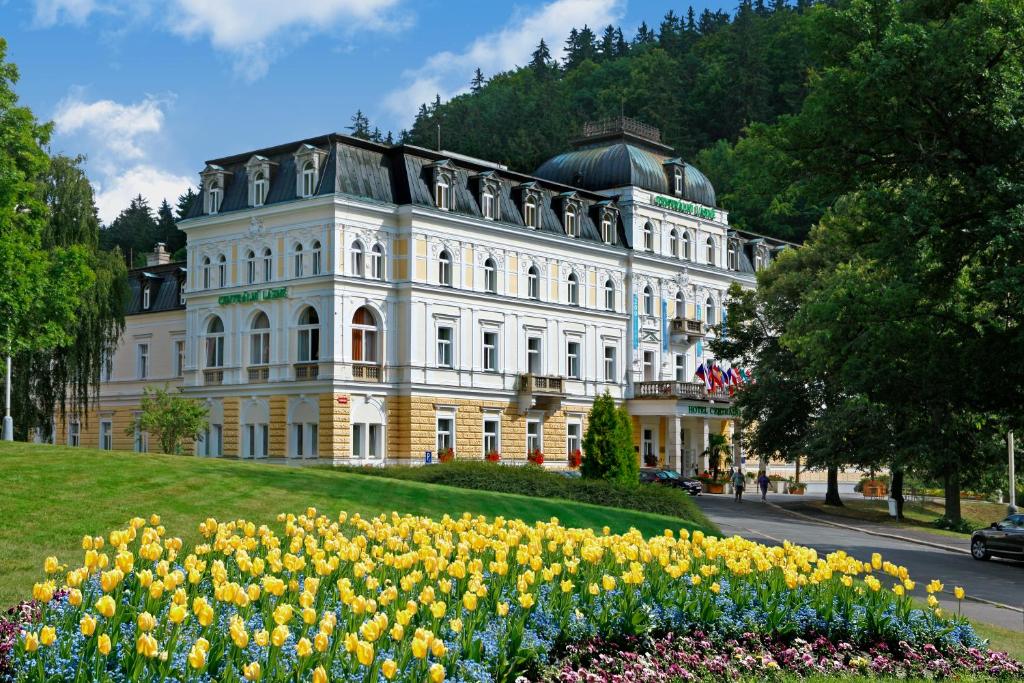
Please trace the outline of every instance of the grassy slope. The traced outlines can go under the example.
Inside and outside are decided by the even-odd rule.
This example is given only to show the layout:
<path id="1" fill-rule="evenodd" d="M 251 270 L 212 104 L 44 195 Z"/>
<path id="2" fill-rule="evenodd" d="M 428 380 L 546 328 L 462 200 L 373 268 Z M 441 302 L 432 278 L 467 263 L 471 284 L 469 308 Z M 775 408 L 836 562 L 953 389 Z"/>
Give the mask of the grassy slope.
<path id="1" fill-rule="evenodd" d="M 930 532 L 950 537 L 965 538 L 970 535 L 948 530 L 934 528 L 934 520 L 944 514 L 943 503 L 936 501 L 927 501 L 905 505 L 904 510 L 905 521 L 897 522 L 888 516 L 888 501 L 880 500 L 851 498 L 843 501 L 844 507 L 825 506 L 823 502 L 807 503 L 829 514 Z M 987 527 L 991 522 L 1003 519 L 1006 514 L 1006 505 L 983 501 L 961 500 L 962 516 L 973 528 Z"/>
<path id="2" fill-rule="evenodd" d="M 0 443 L 0 473 L 3 489 L 0 495 L 0 608 L 30 596 L 32 583 L 40 578 L 43 558 L 54 553 L 66 561 L 78 556 L 83 534 L 103 534 L 135 515 L 161 514 L 170 533 L 195 541 L 197 523 L 208 516 L 225 519 L 243 516 L 258 522 L 272 522 L 278 512 L 300 512 L 311 504 L 332 516 L 343 510 L 374 514 L 395 511 L 436 516 L 466 512 L 534 521 L 558 517 L 564 525 L 625 530 L 632 526 L 651 536 L 669 528 L 696 528 L 694 524 L 669 517 L 557 500 L 477 491 L 366 476 L 323 469 L 161 455 L 109 452 L 87 449 Z"/>

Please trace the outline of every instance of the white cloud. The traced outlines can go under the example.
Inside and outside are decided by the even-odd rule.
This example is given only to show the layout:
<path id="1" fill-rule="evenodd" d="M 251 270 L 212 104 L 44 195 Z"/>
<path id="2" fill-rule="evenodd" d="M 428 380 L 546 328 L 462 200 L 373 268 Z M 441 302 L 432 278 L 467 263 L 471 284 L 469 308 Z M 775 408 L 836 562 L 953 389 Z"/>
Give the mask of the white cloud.
<path id="1" fill-rule="evenodd" d="M 528 62 L 531 54 L 541 39 L 545 40 L 555 57 L 559 57 L 569 28 L 588 24 L 592 27 L 601 27 L 619 20 L 623 12 L 621 0 L 553 0 L 532 13 L 515 15 L 509 20 L 507 28 L 478 37 L 461 52 L 442 51 L 433 55 L 420 67 L 404 73 L 406 85 L 389 93 L 384 100 L 385 107 L 397 118 L 400 126 L 410 125 L 420 104 L 433 100 L 436 93 L 445 99 L 466 91 L 474 69 L 478 67 L 487 75 L 503 71 Z"/>
<path id="2" fill-rule="evenodd" d="M 139 144 L 140 137 L 161 132 L 165 116 L 162 110 L 168 99 L 148 96 L 141 102 L 125 105 L 111 100 L 83 101 L 80 92 L 74 92 L 59 103 L 54 118 L 57 133 L 63 135 L 80 133 L 98 143 L 108 152 L 124 158 L 139 159 L 145 154 Z"/>
<path id="3" fill-rule="evenodd" d="M 130 167 L 100 182 L 93 182 L 96 193 L 96 202 L 101 221 L 108 225 L 115 219 L 122 209 L 127 208 L 133 198 L 140 194 L 148 200 L 151 207 L 156 208 L 164 198 L 174 206 L 179 195 L 196 182 L 194 177 L 176 174 L 159 168 L 147 163 L 141 163 Z"/>
<path id="4" fill-rule="evenodd" d="M 155 156 L 154 145 L 161 141 L 165 126 L 165 110 L 173 101 L 173 95 L 147 96 L 139 102 L 126 104 L 107 99 L 88 101 L 81 89 L 76 88 L 58 104 L 54 117 L 58 144 L 70 148 L 72 153 L 86 152 L 89 173 L 96 192 L 96 202 L 101 220 L 107 225 L 140 193 L 154 208 L 165 198 L 172 203 L 194 182 L 194 178 L 161 167 L 153 161 Z"/>
<path id="5" fill-rule="evenodd" d="M 96 2 L 92 0 L 36 0 L 34 22 L 36 26 L 45 27 L 64 22 L 76 24 L 83 24 L 90 15 L 98 9 Z"/>

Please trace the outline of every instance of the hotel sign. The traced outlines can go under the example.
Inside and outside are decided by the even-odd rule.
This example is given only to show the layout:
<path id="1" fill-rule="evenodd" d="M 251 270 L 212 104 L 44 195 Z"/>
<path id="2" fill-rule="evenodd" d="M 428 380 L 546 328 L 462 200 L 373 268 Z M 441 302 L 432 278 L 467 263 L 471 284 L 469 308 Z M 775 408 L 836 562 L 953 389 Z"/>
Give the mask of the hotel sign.
<path id="1" fill-rule="evenodd" d="M 730 417 L 738 417 L 739 413 L 737 408 L 730 406 L 703 406 L 687 405 L 687 411 L 689 415 L 723 416 Z"/>
<path id="2" fill-rule="evenodd" d="M 716 215 L 715 209 L 690 202 L 685 202 L 674 198 L 656 195 L 653 203 L 657 206 L 670 209 L 679 212 L 710 220 L 714 220 Z"/>
<path id="3" fill-rule="evenodd" d="M 237 293 L 223 295 L 218 298 L 218 305 L 225 305 L 241 303 L 247 303 L 277 299 L 287 297 L 287 287 L 281 287 L 271 289 L 253 290 Z"/>

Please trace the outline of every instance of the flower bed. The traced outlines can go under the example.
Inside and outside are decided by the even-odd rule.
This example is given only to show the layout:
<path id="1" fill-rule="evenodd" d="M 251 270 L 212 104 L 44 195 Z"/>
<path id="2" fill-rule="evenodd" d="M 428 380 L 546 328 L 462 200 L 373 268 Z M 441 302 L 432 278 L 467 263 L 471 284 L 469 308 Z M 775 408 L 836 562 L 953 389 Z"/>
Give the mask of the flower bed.
<path id="1" fill-rule="evenodd" d="M 916 587 L 905 571 L 875 554 L 867 564 L 840 552 L 820 558 L 814 550 L 792 545 L 770 548 L 737 537 L 721 539 L 683 531 L 644 539 L 638 531 L 622 535 L 561 527 L 556 519 L 543 523 L 464 516 L 439 520 L 395 514 L 368 518 L 343 513 L 333 520 L 310 509 L 301 515 L 279 515 L 276 525 L 208 519 L 200 525 L 203 542 L 187 549 L 154 518 L 138 519 L 104 537 L 84 537 L 82 562 L 66 566 L 54 557 L 44 563 L 46 578 L 33 587 L 34 607 L 19 612 L 16 635 L 0 670 L 16 680 L 303 681 L 500 681 L 543 676 L 554 652 L 576 644 L 675 632 L 703 632 L 723 649 L 732 638 L 756 654 L 785 662 L 779 648 L 806 638 L 821 649 L 822 637 L 868 654 L 884 646 L 901 656 L 905 647 L 927 653 L 927 647 L 969 658 L 982 643 L 966 622 L 933 609 L 914 609 L 909 593 Z M 584 672 L 593 662 L 577 657 L 557 670 Z"/>

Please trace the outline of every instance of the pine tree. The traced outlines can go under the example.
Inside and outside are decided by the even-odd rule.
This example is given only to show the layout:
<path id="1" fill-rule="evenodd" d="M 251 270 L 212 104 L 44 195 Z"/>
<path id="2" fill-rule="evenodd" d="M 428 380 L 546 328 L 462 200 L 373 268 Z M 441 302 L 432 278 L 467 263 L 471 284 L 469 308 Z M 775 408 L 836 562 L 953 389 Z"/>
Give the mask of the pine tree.
<path id="1" fill-rule="evenodd" d="M 596 398 L 589 413 L 587 430 L 583 440 L 584 455 L 581 467 L 583 477 L 591 479 L 603 479 L 629 485 L 637 484 L 638 478 L 639 462 L 633 446 L 631 419 L 625 409 L 616 407 L 614 399 L 607 393 Z"/>
<path id="2" fill-rule="evenodd" d="M 638 29 L 636 34 L 633 40 L 633 44 L 640 46 L 653 44 L 657 39 L 654 33 L 651 31 L 646 22 L 642 22 Z"/>
<path id="3" fill-rule="evenodd" d="M 628 55 L 629 51 L 629 44 L 625 39 L 621 27 L 617 27 L 615 31 L 615 56 L 620 57 Z"/>
<path id="4" fill-rule="evenodd" d="M 569 35 L 566 41 L 564 50 L 565 52 L 564 64 L 567 69 L 574 67 L 582 61 L 579 37 L 579 32 L 574 26 L 570 31 Z"/>
<path id="5" fill-rule="evenodd" d="M 370 139 L 370 122 L 360 109 L 351 118 L 352 124 L 346 127 L 354 138 Z"/>
<path id="6" fill-rule="evenodd" d="M 604 30 L 600 45 L 600 57 L 605 60 L 612 60 L 615 56 L 615 29 L 613 25 L 609 24 Z"/>
<path id="7" fill-rule="evenodd" d="M 685 27 L 686 32 L 691 35 L 696 34 L 697 30 L 694 7 L 690 5 L 687 11 L 687 15 Z"/>
<path id="8" fill-rule="evenodd" d="M 176 205 L 176 220 L 183 220 L 187 215 L 191 207 L 193 202 L 197 200 L 199 195 L 192 187 L 189 187 L 186 192 L 178 197 Z"/>
<path id="9" fill-rule="evenodd" d="M 134 197 L 127 208 L 121 211 L 109 227 L 101 231 L 100 238 L 101 247 L 108 250 L 118 247 L 128 260 L 129 267 L 145 264 L 145 253 L 151 251 L 157 239 L 157 225 L 147 200 L 141 194 Z"/>
<path id="10" fill-rule="evenodd" d="M 475 94 L 481 91 L 486 83 L 486 79 L 478 66 L 474 73 L 474 75 L 471 81 L 471 92 Z"/>
<path id="11" fill-rule="evenodd" d="M 394 140 L 393 135 L 391 130 L 388 130 L 387 134 L 385 138 L 384 143 L 388 145 L 392 145 L 394 144 Z"/>
<path id="12" fill-rule="evenodd" d="M 168 252 L 172 254 L 185 246 L 186 240 L 185 234 L 177 228 L 174 212 L 170 204 L 164 199 L 157 211 L 156 236 L 156 241 L 164 243 Z"/>

